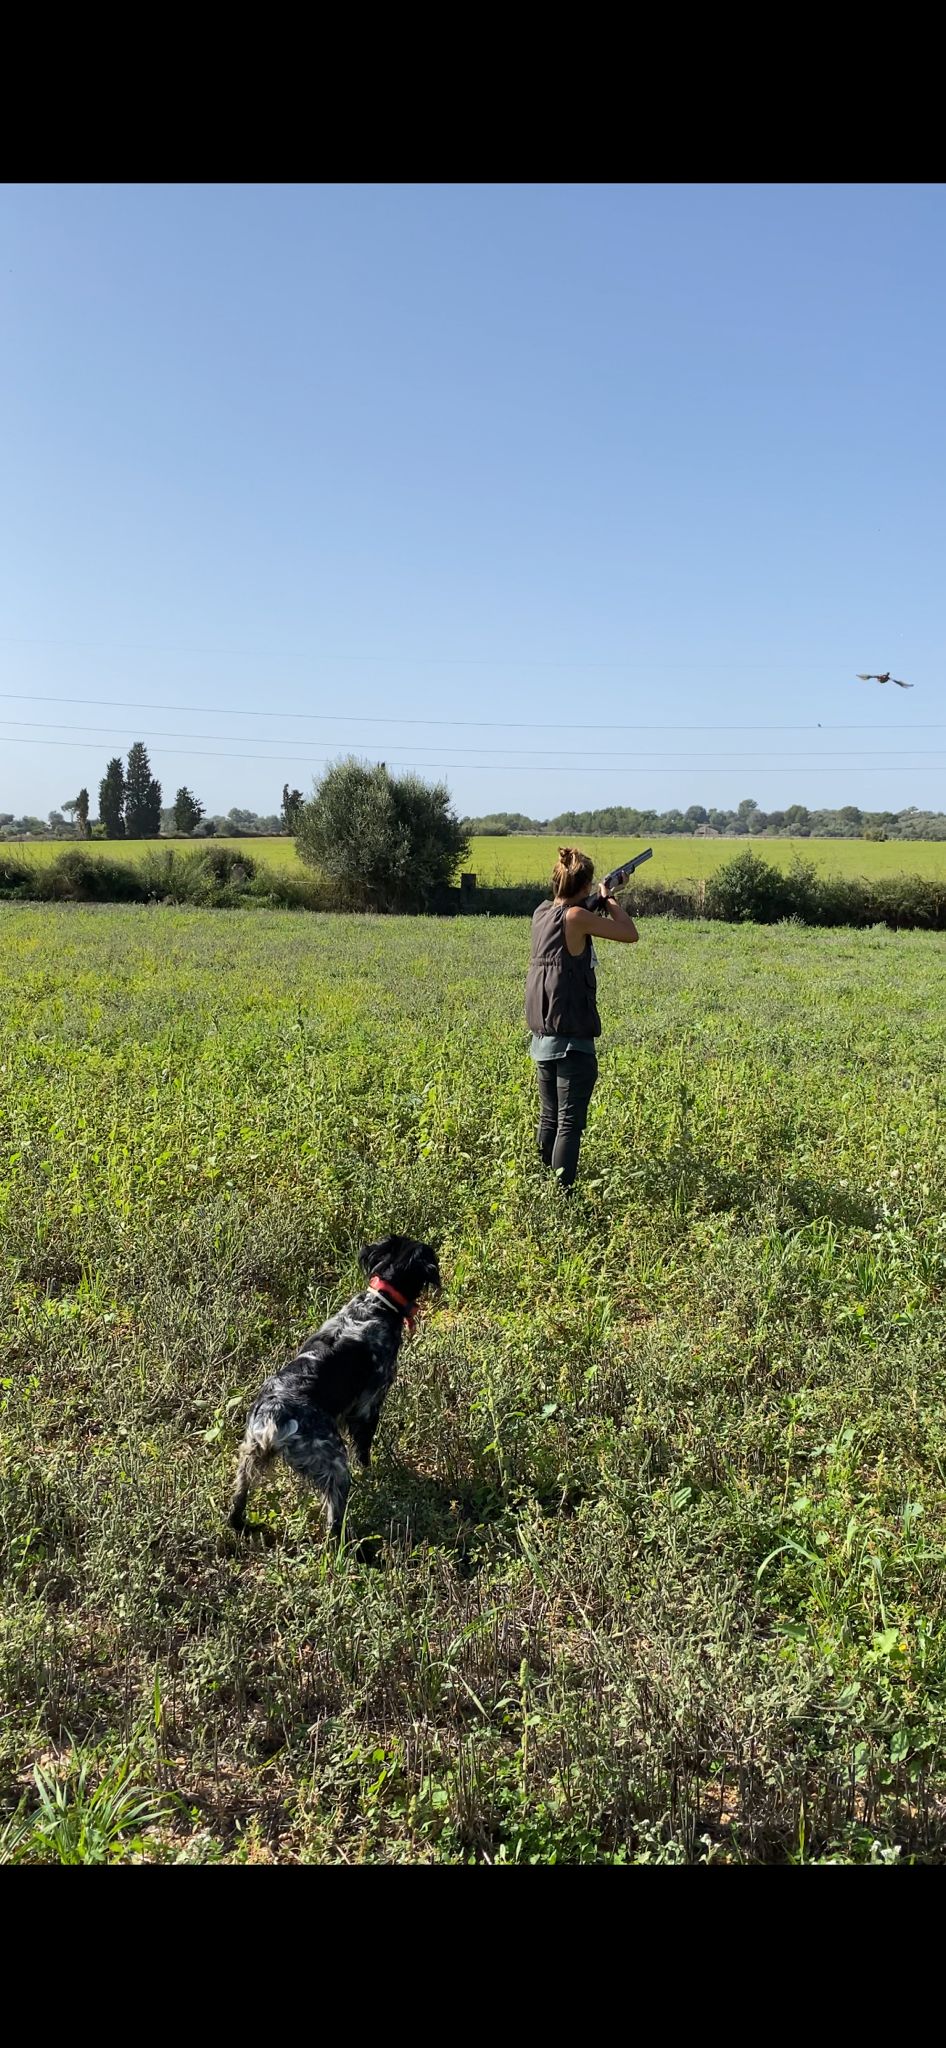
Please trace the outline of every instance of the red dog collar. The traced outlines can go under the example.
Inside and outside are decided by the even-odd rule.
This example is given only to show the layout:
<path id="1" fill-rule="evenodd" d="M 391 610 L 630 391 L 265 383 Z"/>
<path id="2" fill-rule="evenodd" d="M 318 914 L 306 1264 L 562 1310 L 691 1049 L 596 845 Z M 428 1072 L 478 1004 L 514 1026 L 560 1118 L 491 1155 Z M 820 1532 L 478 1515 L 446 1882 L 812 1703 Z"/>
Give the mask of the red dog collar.
<path id="1" fill-rule="evenodd" d="M 413 1333 L 416 1315 L 416 1308 L 399 1291 L 378 1276 L 372 1276 L 368 1283 L 370 1291 L 378 1292 L 391 1301 L 402 1313 L 409 1332 Z"/>

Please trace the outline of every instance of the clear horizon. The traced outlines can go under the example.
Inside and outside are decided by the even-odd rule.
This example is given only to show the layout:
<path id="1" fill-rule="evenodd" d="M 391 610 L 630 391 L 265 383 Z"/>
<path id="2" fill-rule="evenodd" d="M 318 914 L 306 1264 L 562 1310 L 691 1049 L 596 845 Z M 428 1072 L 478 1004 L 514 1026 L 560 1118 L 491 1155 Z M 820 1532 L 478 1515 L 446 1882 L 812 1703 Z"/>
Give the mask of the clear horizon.
<path id="1" fill-rule="evenodd" d="M 446 779 L 461 813 L 735 805 L 943 809 L 946 703 L 942 682 L 944 190 L 941 186 L 7 186 L 0 195 L 4 476 L 0 602 L 0 809 L 43 816 L 86 784 L 95 814 L 106 759 L 144 738 L 167 804 L 186 782 L 211 810 L 276 811 L 285 780 L 307 789 L 323 763 L 348 751 Z M 916 685 L 909 693 L 855 681 L 857 670 L 891 670 Z"/>

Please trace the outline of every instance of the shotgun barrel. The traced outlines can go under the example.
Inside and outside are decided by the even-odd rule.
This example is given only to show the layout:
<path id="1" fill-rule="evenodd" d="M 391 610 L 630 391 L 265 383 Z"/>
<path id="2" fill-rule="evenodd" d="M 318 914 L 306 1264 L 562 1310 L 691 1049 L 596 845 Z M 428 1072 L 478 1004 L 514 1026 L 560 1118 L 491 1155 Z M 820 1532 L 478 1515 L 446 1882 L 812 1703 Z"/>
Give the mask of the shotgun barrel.
<path id="1" fill-rule="evenodd" d="M 604 887 L 609 894 L 619 887 L 623 886 L 638 867 L 652 857 L 653 849 L 649 847 L 604 877 Z M 601 910 L 605 915 L 602 898 L 599 891 L 593 891 L 586 900 L 586 907 L 590 910 Z"/>

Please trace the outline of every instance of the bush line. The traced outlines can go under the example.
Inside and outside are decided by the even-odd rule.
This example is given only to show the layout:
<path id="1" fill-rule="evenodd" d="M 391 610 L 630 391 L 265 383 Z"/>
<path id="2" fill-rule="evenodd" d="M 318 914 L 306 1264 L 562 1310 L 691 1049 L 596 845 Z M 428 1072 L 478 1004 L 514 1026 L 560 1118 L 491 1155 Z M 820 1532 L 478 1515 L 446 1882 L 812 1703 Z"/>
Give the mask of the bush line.
<path id="1" fill-rule="evenodd" d="M 0 899 L 48 902 L 84 902 L 187 905 L 214 908 L 233 908 L 244 904 L 313 910 L 333 908 L 318 878 L 282 872 L 256 860 L 240 849 L 210 845 L 184 853 L 158 844 L 135 862 L 94 854 L 80 847 L 71 848 L 48 862 L 35 862 L 0 848 Z"/>
<path id="2" fill-rule="evenodd" d="M 70 848 L 48 863 L 37 863 L 0 848 L 0 901 L 166 904 L 212 908 L 254 907 L 328 911 L 371 908 L 369 904 L 340 900 L 337 890 L 316 876 L 286 873 L 238 849 L 210 846 L 185 853 L 159 846 L 134 862 L 95 855 L 79 847 Z M 658 880 L 638 884 L 624 899 L 635 914 L 770 924 L 789 919 L 810 926 L 843 926 L 946 931 L 946 881 L 906 874 L 874 878 L 822 874 L 800 859 L 784 872 L 748 850 L 727 863 L 705 882 L 663 884 Z M 455 915 L 459 912 L 526 917 L 549 895 L 546 887 L 537 883 L 444 890 L 430 905 L 431 915 Z"/>

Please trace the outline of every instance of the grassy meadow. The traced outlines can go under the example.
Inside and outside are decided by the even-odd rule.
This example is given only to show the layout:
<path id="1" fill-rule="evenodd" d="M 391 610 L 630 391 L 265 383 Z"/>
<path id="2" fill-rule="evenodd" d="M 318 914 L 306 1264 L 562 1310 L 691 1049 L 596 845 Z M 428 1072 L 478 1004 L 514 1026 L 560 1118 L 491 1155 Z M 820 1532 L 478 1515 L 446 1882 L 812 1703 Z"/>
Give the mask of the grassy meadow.
<path id="1" fill-rule="evenodd" d="M 649 841 L 581 836 L 580 844 L 594 856 L 599 877 L 647 842 L 653 845 L 654 857 L 641 878 L 670 884 L 707 878 L 749 846 L 765 860 L 786 869 L 795 857 L 814 864 L 820 872 L 872 878 L 907 873 L 937 879 L 946 878 L 946 841 L 871 841 L 836 839 L 721 838 L 716 840 L 674 836 L 652 836 Z M 560 840 L 555 836 L 474 837 L 466 866 L 485 884 L 545 882 L 551 874 Z M 231 840 L 221 837 L 212 844 L 240 848 L 256 860 L 296 869 L 301 867 L 292 838 L 283 837 Z M 137 861 L 156 845 L 155 841 L 88 841 L 88 850 Z M 24 858 L 44 861 L 53 858 L 73 841 L 19 842 L 11 849 Z M 156 842 L 183 850 L 208 844 L 206 840 Z"/>
<path id="2" fill-rule="evenodd" d="M 637 949 L 601 949 L 602 1063 L 575 1200 L 563 1204 L 533 1155 L 534 1085 L 521 1015 L 526 931 L 515 919 L 410 920 L 17 904 L 0 909 L 0 1559 L 0 1860 L 217 1862 L 940 1862 L 946 1847 L 946 1424 L 942 1366 L 946 1337 L 946 957 L 938 937 L 646 921 Z M 345 1554 L 327 1555 L 318 1515 L 282 1472 L 255 1504 L 259 1533 L 240 1543 L 223 1526 L 236 1448 L 248 1402 L 290 1344 L 358 1286 L 357 1246 L 391 1227 L 439 1240 L 445 1289 L 405 1351 L 370 1473 L 355 1481 Z M 831 858 L 916 860 L 923 848 L 830 841 Z M 665 841 L 654 859 L 720 858 L 729 843 Z M 503 864 L 527 842 L 481 842 Z"/>

